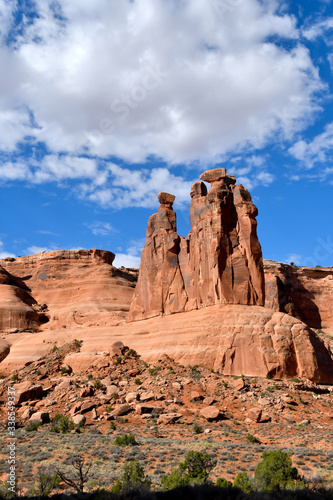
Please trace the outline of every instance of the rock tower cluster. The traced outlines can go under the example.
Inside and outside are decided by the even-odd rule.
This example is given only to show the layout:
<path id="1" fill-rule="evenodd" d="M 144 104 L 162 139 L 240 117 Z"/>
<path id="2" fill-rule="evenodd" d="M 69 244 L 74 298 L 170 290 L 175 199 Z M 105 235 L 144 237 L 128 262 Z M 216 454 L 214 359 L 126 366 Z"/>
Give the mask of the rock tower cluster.
<path id="1" fill-rule="evenodd" d="M 197 182 L 192 185 L 190 214 L 191 222 L 191 231 L 185 239 L 177 234 L 176 215 L 172 207 L 176 196 L 166 193 L 159 193 L 158 198 L 160 205 L 158 212 L 150 217 L 148 221 L 145 246 L 142 252 L 138 282 L 127 321 L 134 321 L 157 316 L 172 314 L 218 304 L 264 305 L 264 277 L 261 247 L 257 235 L 257 208 L 253 203 L 249 192 L 241 185 L 236 185 L 236 178 L 227 174 L 225 169 L 213 169 L 203 173 L 199 178 L 211 185 L 208 193 L 205 182 Z"/>

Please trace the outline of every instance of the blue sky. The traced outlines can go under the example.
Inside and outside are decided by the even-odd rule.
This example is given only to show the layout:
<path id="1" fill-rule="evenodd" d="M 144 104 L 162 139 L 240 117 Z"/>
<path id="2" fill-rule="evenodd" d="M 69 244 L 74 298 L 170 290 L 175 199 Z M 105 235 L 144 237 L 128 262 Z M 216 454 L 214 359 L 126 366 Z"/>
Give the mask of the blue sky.
<path id="1" fill-rule="evenodd" d="M 332 190 L 333 180 L 333 13 L 331 1 L 211 0 L 28 0 L 0 0 L 0 63 L 2 74 L 0 85 L 0 257 L 26 255 L 45 250 L 81 248 L 103 248 L 117 253 L 116 265 L 137 266 L 144 242 L 147 218 L 158 209 L 157 193 L 164 190 L 175 194 L 179 233 L 186 237 L 189 230 L 190 185 L 208 168 L 225 167 L 249 190 L 259 210 L 258 231 L 265 259 L 307 265 L 333 266 Z"/>

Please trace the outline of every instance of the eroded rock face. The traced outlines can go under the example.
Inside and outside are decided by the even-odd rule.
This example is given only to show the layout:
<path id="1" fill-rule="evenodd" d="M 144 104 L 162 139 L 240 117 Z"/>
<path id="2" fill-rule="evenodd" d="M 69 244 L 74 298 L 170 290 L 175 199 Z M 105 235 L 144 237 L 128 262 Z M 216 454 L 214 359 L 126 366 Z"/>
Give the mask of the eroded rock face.
<path id="1" fill-rule="evenodd" d="M 318 267 L 314 268 L 308 267 L 297 267 L 271 261 L 265 260 L 264 265 L 266 288 L 266 306 L 276 311 L 285 312 L 300 319 L 312 328 L 323 328 L 332 330 L 333 326 L 333 268 L 328 268 Z"/>
<path id="2" fill-rule="evenodd" d="M 261 248 L 257 236 L 257 209 L 252 202 L 250 194 L 243 186 L 236 186 L 234 177 L 226 174 L 226 169 L 212 169 L 201 175 L 201 179 L 212 184 L 209 193 L 203 181 L 194 183 L 191 190 L 191 230 L 186 239 L 177 235 L 176 215 L 172 207 L 175 196 L 165 193 L 159 193 L 160 206 L 158 212 L 149 218 L 146 236 L 146 242 L 142 255 L 138 282 L 127 321 L 134 321 L 161 315 L 165 315 L 197 309 L 217 304 L 264 305 L 264 278 Z"/>
<path id="3" fill-rule="evenodd" d="M 136 274 L 116 269 L 112 264 L 115 256 L 112 252 L 95 249 L 90 250 L 60 251 L 44 252 L 31 256 L 0 260 L 0 331 L 8 333 L 12 330 L 23 331 L 30 330 L 37 331 L 76 328 L 80 328 L 84 325 L 114 326 L 124 319 L 128 311 L 136 281 Z"/>

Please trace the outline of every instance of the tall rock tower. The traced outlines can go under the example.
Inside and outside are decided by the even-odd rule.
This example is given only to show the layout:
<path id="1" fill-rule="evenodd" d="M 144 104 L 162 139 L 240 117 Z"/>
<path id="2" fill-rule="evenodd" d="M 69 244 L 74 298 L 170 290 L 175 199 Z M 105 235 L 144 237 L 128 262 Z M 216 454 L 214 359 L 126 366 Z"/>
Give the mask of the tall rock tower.
<path id="1" fill-rule="evenodd" d="M 127 320 L 132 321 L 196 309 L 217 304 L 264 305 L 264 276 L 261 247 L 257 235 L 257 209 L 252 202 L 250 194 L 242 185 L 236 186 L 236 178 L 227 174 L 225 169 L 213 169 L 203 173 L 199 178 L 211 185 L 209 192 L 203 182 L 196 182 L 191 187 L 191 230 L 186 239 L 177 235 L 176 215 L 172 208 L 175 197 L 167 193 L 160 193 L 158 197 L 160 204 L 158 212 L 150 217 L 148 222 L 145 247 L 142 252 L 138 282 Z"/>

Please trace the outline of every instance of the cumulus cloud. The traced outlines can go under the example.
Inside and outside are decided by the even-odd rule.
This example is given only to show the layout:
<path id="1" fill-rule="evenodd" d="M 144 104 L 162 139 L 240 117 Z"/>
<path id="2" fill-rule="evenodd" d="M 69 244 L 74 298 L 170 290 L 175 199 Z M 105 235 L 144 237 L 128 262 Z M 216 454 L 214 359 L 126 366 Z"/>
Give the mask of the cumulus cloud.
<path id="1" fill-rule="evenodd" d="M 58 250 L 58 247 L 55 246 L 43 247 L 32 245 L 33 246 L 29 246 L 25 252 L 25 255 L 33 255 L 38 253 L 47 252 L 49 251 Z"/>
<path id="2" fill-rule="evenodd" d="M 326 163 L 331 161 L 333 150 L 333 122 L 327 125 L 324 132 L 314 137 L 311 141 L 299 140 L 289 149 L 289 153 L 297 159 L 305 168 L 310 169 L 318 163 Z"/>
<path id="3" fill-rule="evenodd" d="M 309 40 L 313 40 L 324 35 L 328 30 L 333 29 L 333 17 L 331 17 L 319 22 L 318 22 L 303 30 L 303 36 Z"/>
<path id="4" fill-rule="evenodd" d="M 114 266 L 120 268 L 118 267 L 135 268 L 139 268 L 140 264 L 140 257 L 127 254 L 118 253 L 113 263 Z"/>
<path id="5" fill-rule="evenodd" d="M 108 223 L 100 221 L 95 221 L 94 223 L 86 225 L 91 231 L 93 235 L 98 236 L 106 236 L 115 230 L 113 230 L 112 226 Z"/>
<path id="6" fill-rule="evenodd" d="M 16 257 L 15 255 L 11 253 L 6 251 L 4 248 L 4 244 L 0 239 L 0 259 L 3 259 L 7 257 Z"/>
<path id="7" fill-rule="evenodd" d="M 138 268 L 140 265 L 141 256 L 141 252 L 145 244 L 145 239 L 139 239 L 130 241 L 129 246 L 126 251 L 128 253 L 117 253 L 113 264 L 117 267 L 123 266 L 129 268 Z"/>
<path id="8" fill-rule="evenodd" d="M 13 12 L 17 5 L 1 1 L 5 8 L 0 22 L 8 27 L 2 32 L 3 42 L 0 57 L 6 64 L 9 83 L 6 89 L 0 86 L 0 147 L 12 151 L 20 140 L 45 144 L 51 154 L 39 175 L 40 182 L 64 172 L 76 179 L 75 156 L 79 156 L 80 167 L 88 173 L 97 167 L 91 162 L 81 160 L 84 154 L 104 158 L 112 155 L 130 162 L 142 162 L 152 154 L 171 164 L 195 162 L 215 162 L 224 153 L 236 148 L 261 147 L 278 134 L 285 139 L 306 125 L 313 111 L 318 108 L 315 95 L 323 87 L 307 49 L 301 44 L 295 18 L 289 14 L 279 15 L 277 2 L 253 0 L 239 2 L 219 15 L 224 4 L 218 0 L 169 0 L 143 0 L 139 1 L 97 0 L 90 2 L 83 0 L 35 0 L 37 17 L 25 12 L 19 30 L 12 24 L 11 43 L 7 42 Z M 92 194 L 106 205 L 114 195 L 114 190 Z M 72 159 L 60 168 L 57 155 L 64 152 Z"/>

